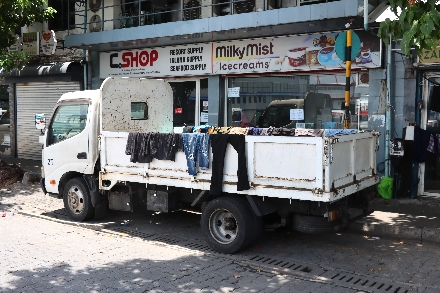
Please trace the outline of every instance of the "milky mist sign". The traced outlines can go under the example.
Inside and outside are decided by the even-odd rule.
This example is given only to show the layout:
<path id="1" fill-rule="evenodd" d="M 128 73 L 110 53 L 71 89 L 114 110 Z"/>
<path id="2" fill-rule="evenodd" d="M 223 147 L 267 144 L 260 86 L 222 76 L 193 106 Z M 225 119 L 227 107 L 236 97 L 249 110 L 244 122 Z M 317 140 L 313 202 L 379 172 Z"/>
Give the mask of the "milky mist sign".
<path id="1" fill-rule="evenodd" d="M 105 78 L 109 76 L 125 76 L 130 77 L 153 76 L 161 77 L 168 76 L 178 76 L 208 74 L 211 73 L 211 45 L 207 44 L 190 44 L 192 45 L 141 49 L 139 50 L 131 50 L 112 52 L 104 52 L 100 54 L 100 74 L 101 78 Z"/>
<path id="2" fill-rule="evenodd" d="M 218 42 L 213 44 L 213 74 L 227 74 L 259 72 L 277 72 L 322 70 L 333 69 L 341 69 L 345 68 L 344 61 L 340 59 L 336 53 L 335 46 L 336 39 L 340 33 L 325 33 L 321 34 L 292 36 L 242 40 L 230 42 Z M 361 31 L 356 31 L 359 35 L 361 44 L 361 49 L 352 62 L 352 68 L 373 68 L 381 66 L 381 44 L 378 37 Z"/>

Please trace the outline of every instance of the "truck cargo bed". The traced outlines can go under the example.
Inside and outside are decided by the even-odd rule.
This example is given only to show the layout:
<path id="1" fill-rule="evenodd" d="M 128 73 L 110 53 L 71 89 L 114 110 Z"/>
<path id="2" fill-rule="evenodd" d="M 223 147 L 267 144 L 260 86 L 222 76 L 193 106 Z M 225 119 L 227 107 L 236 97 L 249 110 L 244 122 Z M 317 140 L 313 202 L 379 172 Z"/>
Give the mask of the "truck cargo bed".
<path id="1" fill-rule="evenodd" d="M 373 131 L 332 137 L 258 136 L 245 136 L 248 177 L 251 189 L 243 191 L 237 191 L 237 178 L 238 156 L 232 146 L 228 145 L 224 160 L 223 181 L 223 192 L 292 199 L 328 202 L 332 202 L 377 183 L 378 177 L 375 172 L 375 159 L 376 135 Z M 197 170 L 197 176 L 189 175 L 184 152 L 177 152 L 175 161 L 154 160 L 150 163 L 130 163 L 130 156 L 124 153 L 129 132 L 118 132 L 102 131 L 101 136 L 101 146 L 102 150 L 100 180 L 100 189 L 107 190 L 119 182 L 134 182 L 167 186 L 206 190 L 210 189 L 212 169 L 212 152 L 210 152 L 210 168 L 206 170 Z"/>

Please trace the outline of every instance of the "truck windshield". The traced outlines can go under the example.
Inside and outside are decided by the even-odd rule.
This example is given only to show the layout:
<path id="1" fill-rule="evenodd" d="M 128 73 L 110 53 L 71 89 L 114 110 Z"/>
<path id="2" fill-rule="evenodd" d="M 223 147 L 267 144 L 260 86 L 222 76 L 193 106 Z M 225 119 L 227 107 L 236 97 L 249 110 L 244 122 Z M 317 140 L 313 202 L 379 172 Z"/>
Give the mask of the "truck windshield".
<path id="1" fill-rule="evenodd" d="M 59 106 L 56 110 L 55 115 L 49 128 L 49 140 L 48 145 L 60 142 L 78 134 L 85 128 L 87 118 L 88 104 L 67 104 Z"/>

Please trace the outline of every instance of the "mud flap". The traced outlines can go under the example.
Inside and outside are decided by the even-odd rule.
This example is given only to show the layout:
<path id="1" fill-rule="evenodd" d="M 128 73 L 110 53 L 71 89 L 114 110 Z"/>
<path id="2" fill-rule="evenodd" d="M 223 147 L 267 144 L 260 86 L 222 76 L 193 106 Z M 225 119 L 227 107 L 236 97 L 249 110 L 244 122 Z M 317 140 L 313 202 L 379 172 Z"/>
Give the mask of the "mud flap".
<path id="1" fill-rule="evenodd" d="M 95 207 L 100 201 L 100 195 L 97 182 L 97 178 L 93 175 L 83 175 L 84 178 L 89 189 L 91 200 L 92 206 Z"/>
<path id="2" fill-rule="evenodd" d="M 108 205 L 108 201 L 107 196 L 102 196 L 102 197 L 99 202 L 95 205 L 95 214 L 94 218 L 96 219 L 105 218 L 108 213 L 109 209 Z"/>

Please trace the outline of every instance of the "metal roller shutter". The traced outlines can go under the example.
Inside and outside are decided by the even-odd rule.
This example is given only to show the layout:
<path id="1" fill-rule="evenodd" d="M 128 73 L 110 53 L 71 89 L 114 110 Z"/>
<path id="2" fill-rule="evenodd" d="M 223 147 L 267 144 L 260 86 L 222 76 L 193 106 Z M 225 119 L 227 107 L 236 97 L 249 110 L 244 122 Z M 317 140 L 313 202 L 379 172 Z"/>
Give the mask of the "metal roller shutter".
<path id="1" fill-rule="evenodd" d="M 49 123 L 53 109 L 61 95 L 65 93 L 80 90 L 80 82 L 49 82 L 47 83 L 17 83 L 16 87 L 17 115 L 17 123 L 16 127 L 17 137 L 17 154 L 18 158 L 41 160 L 41 146 L 38 141 L 40 130 L 35 129 L 35 114 L 45 113 L 46 117 L 46 122 Z"/>

